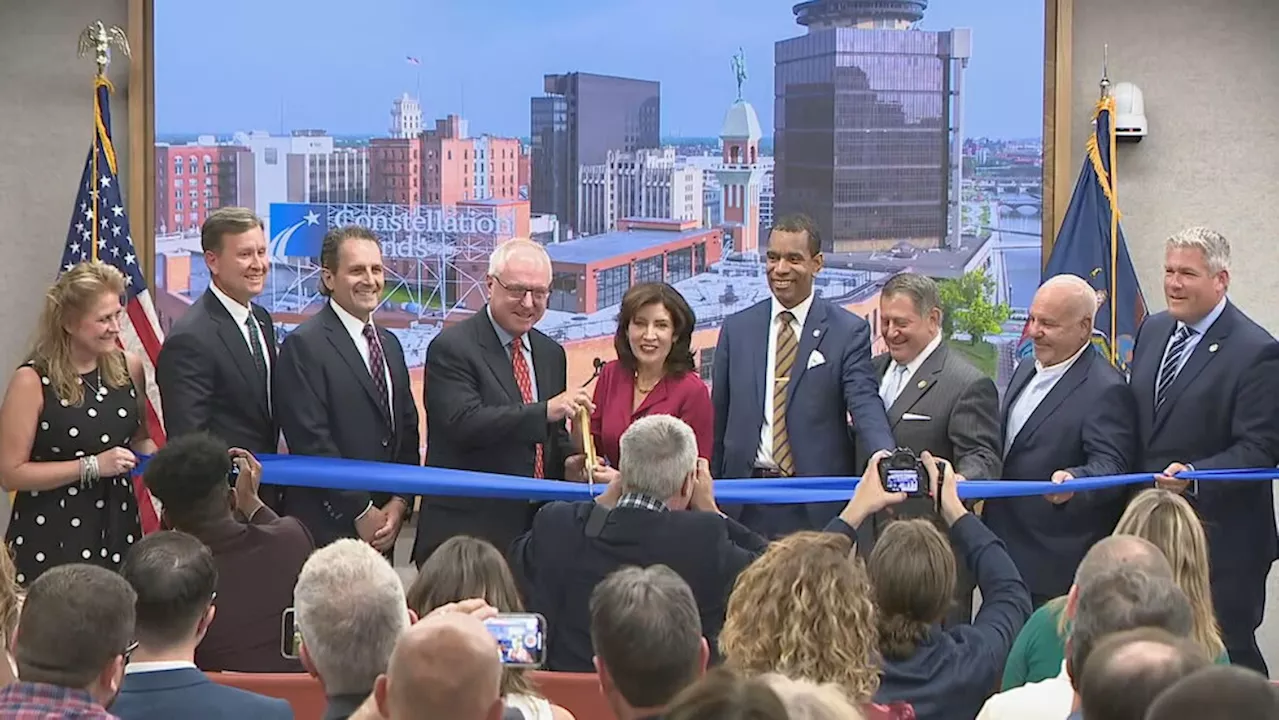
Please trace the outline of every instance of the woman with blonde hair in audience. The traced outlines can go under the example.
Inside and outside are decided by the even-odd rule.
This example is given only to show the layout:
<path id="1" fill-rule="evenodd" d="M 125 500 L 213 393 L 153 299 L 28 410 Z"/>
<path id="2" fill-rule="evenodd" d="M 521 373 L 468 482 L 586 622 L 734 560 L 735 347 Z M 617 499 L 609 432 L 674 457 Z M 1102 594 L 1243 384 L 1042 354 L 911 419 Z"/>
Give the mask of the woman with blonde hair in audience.
<path id="1" fill-rule="evenodd" d="M 447 604 L 473 598 L 482 598 L 501 613 L 516 613 L 525 611 L 516 584 L 504 556 L 489 542 L 469 536 L 455 536 L 438 547 L 423 564 L 407 595 L 408 606 L 420 617 L 424 617 L 433 610 Z M 540 695 L 523 668 L 503 667 L 501 690 L 506 707 L 518 709 L 526 720 L 573 720 L 573 715 L 560 706 L 553 705 Z"/>
<path id="2" fill-rule="evenodd" d="M 26 362 L 13 373 L 0 413 L 0 486 L 16 493 L 6 539 L 13 551 L 17 582 L 25 587 L 49 568 L 68 563 L 92 563 L 116 570 L 133 542 L 142 536 L 131 476 L 140 455 L 152 454 L 157 449 L 146 424 L 146 382 L 140 359 L 119 348 L 126 280 L 119 270 L 102 262 L 83 262 L 67 269 L 47 292 L 35 342 Z"/>
<path id="3" fill-rule="evenodd" d="M 779 697 L 787 710 L 789 720 L 864 720 L 862 714 L 849 702 L 841 688 L 833 684 L 818 684 L 810 681 L 792 679 L 776 673 L 770 673 L 760 677 Z"/>
<path id="4" fill-rule="evenodd" d="M 1112 535 L 1133 535 L 1148 540 L 1162 551 L 1172 567 L 1175 580 L 1189 600 L 1193 613 L 1193 639 L 1218 664 L 1230 664 L 1215 616 L 1210 590 L 1210 572 L 1206 537 L 1203 524 L 1193 508 L 1182 496 L 1161 488 L 1149 488 L 1133 498 L 1118 522 Z M 1051 601 L 1033 614 L 1019 634 L 1007 661 L 1002 686 L 1004 690 L 1057 676 L 1060 671 L 1070 624 L 1065 615 L 1066 596 Z"/>
<path id="5" fill-rule="evenodd" d="M 0 553 L 0 641 L 4 650 L 4 662 L 0 664 L 0 687 L 4 687 L 17 680 L 16 664 L 12 652 L 22 601 L 21 591 L 15 579 L 16 573 L 8 547 L 6 545 Z"/>
<path id="6" fill-rule="evenodd" d="M 719 645 L 726 666 L 745 673 L 758 674 L 773 672 L 814 682 L 835 684 L 871 720 L 912 720 L 916 714 L 903 702 L 885 706 L 870 703 L 879 686 L 880 675 L 876 610 L 870 594 L 869 582 L 861 560 L 851 556 L 852 544 L 847 536 L 832 533 L 800 532 L 773 542 L 765 553 L 740 574 L 731 593 Z"/>

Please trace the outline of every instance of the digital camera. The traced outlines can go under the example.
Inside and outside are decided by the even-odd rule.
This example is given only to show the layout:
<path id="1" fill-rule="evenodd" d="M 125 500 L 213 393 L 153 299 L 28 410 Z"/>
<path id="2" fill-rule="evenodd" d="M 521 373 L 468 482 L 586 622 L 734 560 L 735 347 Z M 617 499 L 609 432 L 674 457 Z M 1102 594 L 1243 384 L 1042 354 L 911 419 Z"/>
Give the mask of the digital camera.
<path id="1" fill-rule="evenodd" d="M 904 492 L 911 498 L 930 497 L 929 478 L 924 464 L 910 448 L 896 448 L 891 455 L 879 459 L 878 468 L 882 486 L 888 492 L 893 493 Z"/>

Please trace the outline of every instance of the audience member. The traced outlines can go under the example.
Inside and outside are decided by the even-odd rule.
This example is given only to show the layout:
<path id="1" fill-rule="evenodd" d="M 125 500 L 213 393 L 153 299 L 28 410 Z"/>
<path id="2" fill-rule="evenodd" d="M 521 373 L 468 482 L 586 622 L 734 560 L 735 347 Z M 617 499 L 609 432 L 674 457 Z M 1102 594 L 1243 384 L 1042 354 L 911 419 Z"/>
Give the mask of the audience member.
<path id="1" fill-rule="evenodd" d="M 725 668 L 717 668 L 679 694 L 662 720 L 789 720 L 787 709 L 777 694 L 761 678 L 741 675 Z"/>
<path id="2" fill-rule="evenodd" d="M 425 618 L 402 635 L 396 644 L 386 673 L 378 678 L 374 693 L 380 714 L 389 720 L 408 720 L 414 718 L 437 718 L 453 720 L 500 720 L 504 707 L 500 691 L 502 670 L 497 643 L 479 620 L 462 613 L 444 613 Z"/>
<path id="3" fill-rule="evenodd" d="M 5 546 L 0 552 L 0 646 L 3 650 L 3 662 L 0 662 L 0 689 L 16 681 L 18 673 L 11 651 L 17 627 L 22 601 L 21 589 L 16 580 L 16 570 L 9 549 Z"/>
<path id="4" fill-rule="evenodd" d="M 870 718 L 910 718 L 915 716 L 900 703 L 892 708 L 868 705 L 879 687 L 881 671 L 877 646 L 876 610 L 862 561 L 851 555 L 852 545 L 847 537 L 832 533 L 799 532 L 773 542 L 763 556 L 741 574 L 731 595 L 720 645 L 727 667 L 752 675 L 770 672 L 839 686 L 853 703 L 868 706 L 863 710 Z"/>
<path id="5" fill-rule="evenodd" d="M 787 710 L 789 720 L 863 720 L 863 715 L 847 700 L 842 688 L 833 684 L 818 684 L 805 680 L 794 680 L 776 673 L 769 673 L 760 678 L 777 694 Z"/>
<path id="6" fill-rule="evenodd" d="M 114 717 L 107 712 L 119 692 L 128 658 L 134 649 L 135 592 L 120 575 L 104 568 L 81 564 L 65 564 L 42 573 L 30 586 L 19 621 L 15 652 L 20 681 L 0 689 L 0 718 L 73 718 L 77 720 L 109 720 Z"/>
<path id="7" fill-rule="evenodd" d="M 120 572 L 137 593 L 135 637 L 139 644 L 125 670 L 125 678 L 112 712 L 124 720 L 166 720 L 183 716 L 186 720 L 218 720 L 235 716 L 284 719 L 294 717 L 288 702 L 213 683 L 194 663 L 195 652 L 216 614 L 214 605 L 218 576 L 211 552 L 195 537 L 171 530 L 148 535 L 130 548 Z"/>
<path id="8" fill-rule="evenodd" d="M 323 685 L 328 703 L 325 720 L 344 720 L 361 705 L 373 690 L 377 677 L 385 671 L 398 638 L 417 617 L 408 607 L 401 579 L 385 558 L 369 544 L 353 539 L 340 539 L 312 554 L 303 567 L 294 590 L 295 620 L 301 639 L 300 655 L 303 667 Z"/>
<path id="9" fill-rule="evenodd" d="M 926 452 L 920 457 L 928 472 L 933 497 L 941 497 L 940 514 L 949 529 L 950 543 L 931 520 L 915 519 L 893 522 L 884 530 L 869 557 L 868 570 L 879 615 L 879 650 L 884 659 L 877 701 L 909 701 L 920 718 L 931 720 L 971 720 L 997 684 L 1005 659 L 1019 630 L 1031 612 L 1031 597 L 1002 541 L 965 507 L 959 497 L 954 471 L 947 460 L 938 461 Z M 952 544 L 960 549 L 982 595 L 982 604 L 972 624 L 941 628 L 951 603 L 956 576 Z"/>
<path id="10" fill-rule="evenodd" d="M 1161 692 L 1192 672 L 1208 666 L 1209 661 L 1198 644 L 1190 639 L 1176 637 L 1162 629 L 1149 627 L 1113 634 L 1103 639 L 1089 656 L 1080 681 L 1081 715 L 1089 720 L 1143 720 L 1149 706 Z"/>
<path id="11" fill-rule="evenodd" d="M 693 593 L 686 581 L 665 565 L 654 565 L 647 568 L 627 567 L 612 573 L 593 589 L 590 601 L 590 631 L 595 654 L 594 661 L 602 692 L 617 720 L 656 720 L 677 694 L 698 680 L 706 671 L 709 655 Z"/>
<path id="12" fill-rule="evenodd" d="M 292 604 L 293 588 L 302 566 L 313 549 L 311 537 L 300 521 L 290 517 L 280 518 L 258 498 L 262 467 L 252 455 L 240 449 L 229 450 L 225 444 L 206 433 L 196 432 L 172 440 L 147 463 L 143 478 L 151 493 L 162 503 L 165 526 L 193 535 L 211 550 L 218 573 L 218 613 L 196 651 L 195 662 L 204 671 L 299 672 L 302 666 L 281 654 L 281 613 Z M 235 467 L 240 469 L 233 489 L 227 484 Z"/>
<path id="13" fill-rule="evenodd" d="M 499 612 L 509 613 L 525 611 L 514 580 L 503 555 L 487 541 L 459 534 L 447 540 L 427 558 L 407 594 L 408 606 L 421 617 L 446 604 L 472 598 L 482 598 Z M 538 691 L 527 675 L 527 671 L 520 668 L 503 668 L 502 695 L 507 706 L 519 710 L 526 720 L 567 720 L 572 717 L 566 709 L 550 704 Z"/>
<path id="14" fill-rule="evenodd" d="M 1276 686 L 1258 672 L 1239 666 L 1213 666 L 1198 670 L 1179 680 L 1157 697 L 1148 710 L 1144 720 L 1273 720 L 1277 715 L 1277 707 L 1280 701 Z"/>
<path id="15" fill-rule="evenodd" d="M 1084 588 L 1090 586 L 1106 574 L 1127 568 L 1136 573 L 1173 584 L 1173 572 L 1166 558 L 1154 544 L 1140 537 L 1123 535 L 1113 535 L 1095 544 L 1086 554 L 1076 571 L 1073 585 L 1061 602 L 1064 617 L 1070 619 L 1079 613 L 1078 600 Z M 978 716 L 979 720 L 1062 720 L 1071 710 L 1074 694 L 1063 653 L 1059 649 L 1058 672 L 1046 679 L 1005 690 L 989 699 Z M 1175 617 L 1183 606 L 1177 602 L 1151 608 L 1149 613 L 1139 615 L 1142 609 L 1133 607 L 1131 598 L 1117 597 L 1106 608 L 1108 616 L 1085 622 L 1119 631 L 1150 625 L 1173 630 L 1178 626 Z M 1044 643 L 1033 640 L 1025 645 L 1028 658 L 1052 653 L 1039 647 Z M 1024 643 L 1025 629 L 1015 644 L 1015 654 L 1019 645 Z M 1099 605 L 1095 602 L 1089 612 L 1096 612 Z M 1047 642 L 1056 641 L 1056 634 Z"/>

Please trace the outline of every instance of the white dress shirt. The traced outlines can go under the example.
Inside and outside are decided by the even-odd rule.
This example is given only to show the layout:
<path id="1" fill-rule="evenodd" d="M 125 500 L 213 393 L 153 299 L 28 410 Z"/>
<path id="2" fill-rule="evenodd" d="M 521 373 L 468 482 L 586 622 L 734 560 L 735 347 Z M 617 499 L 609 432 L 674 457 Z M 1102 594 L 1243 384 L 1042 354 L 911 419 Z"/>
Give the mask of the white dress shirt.
<path id="1" fill-rule="evenodd" d="M 369 368 L 370 356 L 368 342 L 364 335 L 363 330 L 365 323 L 349 313 L 331 298 L 330 305 L 348 333 L 367 369 Z M 385 348 L 383 348 L 383 367 L 385 381 L 388 394 L 387 400 L 388 408 L 394 409 L 394 391 Z M 390 419 L 393 430 L 395 426 L 394 410 Z M 376 334 L 376 325 L 375 327 L 375 336 L 381 348 L 380 336 Z M 373 324 L 371 318 L 368 324 Z"/>
<path id="2" fill-rule="evenodd" d="M 761 428 L 761 441 L 754 467 L 775 470 L 779 469 L 773 458 L 773 433 L 772 420 L 774 412 L 774 399 L 775 380 L 777 376 L 775 367 L 777 350 L 778 320 L 780 313 L 788 310 L 793 316 L 790 325 L 799 345 L 802 339 L 801 334 L 813 301 L 812 291 L 809 296 L 794 307 L 789 309 L 783 307 L 775 297 L 771 297 L 770 304 L 771 309 L 767 340 L 766 375 L 764 379 L 763 420 Z M 797 370 L 803 371 L 802 363 L 807 362 L 807 358 L 801 358 L 797 353 L 791 372 L 792 379 L 798 376 Z"/>
<path id="3" fill-rule="evenodd" d="M 1043 366 L 1039 360 L 1035 360 L 1035 373 L 1010 406 L 1003 454 L 1006 456 L 1015 438 L 1034 411 L 1083 353 L 1092 347 L 1091 342 L 1087 342 L 1068 359 L 1051 366 Z"/>
<path id="4" fill-rule="evenodd" d="M 252 313 L 251 309 L 226 295 L 215 283 L 211 282 L 208 288 L 221 303 L 234 321 L 252 356 L 253 352 L 253 342 L 250 337 L 250 331 L 248 321 L 252 316 L 253 320 L 252 327 L 262 350 L 263 361 L 269 377 L 271 369 L 271 357 L 265 336 L 256 317 Z M 267 382 L 268 407 L 271 403 L 271 383 Z"/>
<path id="5" fill-rule="evenodd" d="M 895 361 L 891 360 L 882 379 L 879 392 L 886 409 L 890 408 L 929 356 L 940 346 L 942 338 L 939 332 L 916 357 L 904 365 Z"/>
<path id="6" fill-rule="evenodd" d="M 1061 720 L 1071 714 L 1074 701 L 1074 694 L 1064 661 L 1059 675 L 1036 683 L 1029 683 L 994 695 L 988 699 L 977 716 L 977 720 Z"/>
<path id="7" fill-rule="evenodd" d="M 151 662 L 131 662 L 126 665 L 125 670 L 125 674 L 136 674 L 167 671 L 185 669 L 190 669 L 194 670 L 198 669 L 194 662 L 186 661 L 153 661 Z"/>

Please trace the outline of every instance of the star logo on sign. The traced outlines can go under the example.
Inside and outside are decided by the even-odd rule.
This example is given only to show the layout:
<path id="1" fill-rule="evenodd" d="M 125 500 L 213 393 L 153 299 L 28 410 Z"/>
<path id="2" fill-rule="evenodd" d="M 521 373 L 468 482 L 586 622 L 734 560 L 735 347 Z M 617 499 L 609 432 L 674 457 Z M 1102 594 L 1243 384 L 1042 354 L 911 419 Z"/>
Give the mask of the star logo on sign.
<path id="1" fill-rule="evenodd" d="M 318 214 L 313 211 L 309 211 L 304 217 L 308 225 L 318 225 Z"/>

